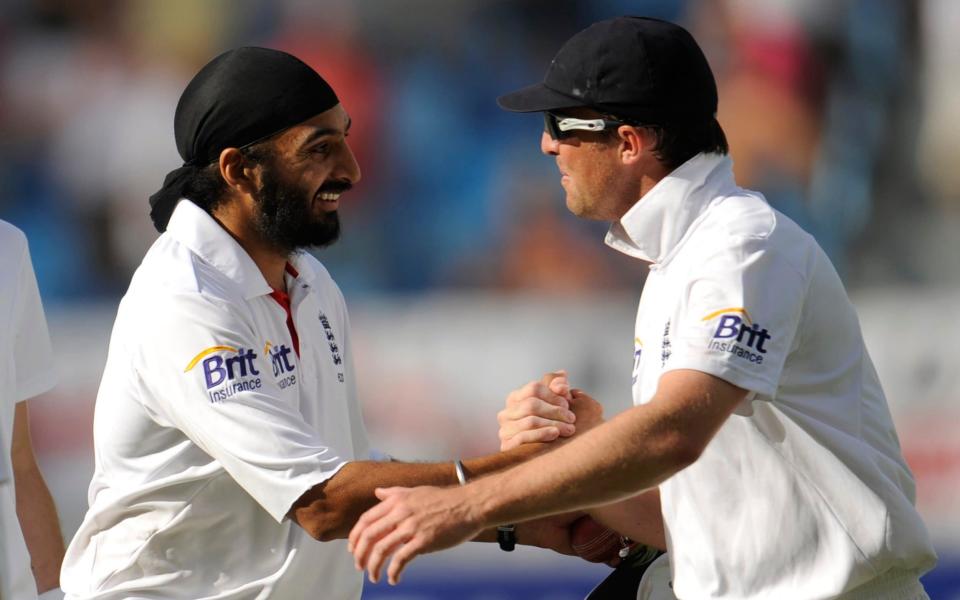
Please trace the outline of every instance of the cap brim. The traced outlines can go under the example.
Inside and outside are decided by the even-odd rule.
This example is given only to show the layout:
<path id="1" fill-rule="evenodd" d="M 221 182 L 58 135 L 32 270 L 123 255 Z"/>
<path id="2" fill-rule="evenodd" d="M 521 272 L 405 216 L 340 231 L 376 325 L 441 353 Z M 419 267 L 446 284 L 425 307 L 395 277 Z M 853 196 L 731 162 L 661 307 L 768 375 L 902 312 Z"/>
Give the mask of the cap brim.
<path id="1" fill-rule="evenodd" d="M 537 83 L 497 98 L 497 103 L 502 109 L 513 112 L 537 112 L 585 106 L 584 101 L 558 92 L 541 83 Z"/>

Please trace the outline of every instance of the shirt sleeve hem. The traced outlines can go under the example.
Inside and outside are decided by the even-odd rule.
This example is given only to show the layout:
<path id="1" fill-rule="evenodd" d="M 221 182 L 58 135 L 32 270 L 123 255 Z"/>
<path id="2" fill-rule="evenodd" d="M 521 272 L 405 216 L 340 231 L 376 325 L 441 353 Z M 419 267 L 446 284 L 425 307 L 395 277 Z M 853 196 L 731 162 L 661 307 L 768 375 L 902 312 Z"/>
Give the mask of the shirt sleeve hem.
<path id="1" fill-rule="evenodd" d="M 687 369 L 699 371 L 716 377 L 736 386 L 763 396 L 773 397 L 777 388 L 777 384 L 773 382 L 736 368 L 728 363 L 720 361 L 693 357 L 685 358 L 673 356 L 669 360 L 661 374 L 674 370 Z"/>
<path id="2" fill-rule="evenodd" d="M 56 386 L 57 382 L 55 375 L 42 374 L 17 384 L 14 402 L 21 402 L 33 398 L 51 390 Z"/>
<path id="3" fill-rule="evenodd" d="M 330 479 L 340 471 L 349 461 L 344 460 L 331 469 L 326 468 L 306 473 L 292 480 L 286 488 L 290 492 L 288 496 L 278 498 L 273 506 L 267 509 L 272 518 L 279 523 L 283 523 L 288 517 L 290 510 L 296 501 L 312 488 Z"/>

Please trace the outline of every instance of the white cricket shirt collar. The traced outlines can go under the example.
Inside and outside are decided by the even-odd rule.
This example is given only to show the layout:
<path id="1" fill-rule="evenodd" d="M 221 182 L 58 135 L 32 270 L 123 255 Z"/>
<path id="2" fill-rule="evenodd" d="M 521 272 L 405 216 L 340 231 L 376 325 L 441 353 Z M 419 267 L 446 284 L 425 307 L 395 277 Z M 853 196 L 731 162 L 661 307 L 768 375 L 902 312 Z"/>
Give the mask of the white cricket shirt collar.
<path id="1" fill-rule="evenodd" d="M 732 161 L 728 156 L 702 153 L 690 159 L 661 180 L 624 214 L 620 220 L 612 223 L 605 238 L 605 243 L 615 249 L 636 258 L 657 264 L 665 262 L 679 245 L 690 228 L 723 189 L 735 187 L 732 170 Z"/>
<path id="2" fill-rule="evenodd" d="M 189 200 L 182 200 L 177 204 L 167 226 L 167 233 L 236 283 L 246 300 L 273 292 L 259 268 L 242 246 L 209 214 Z M 289 259 L 290 264 L 297 270 L 300 278 L 310 281 L 315 277 L 314 269 L 302 257 L 302 250 L 293 253 Z"/>

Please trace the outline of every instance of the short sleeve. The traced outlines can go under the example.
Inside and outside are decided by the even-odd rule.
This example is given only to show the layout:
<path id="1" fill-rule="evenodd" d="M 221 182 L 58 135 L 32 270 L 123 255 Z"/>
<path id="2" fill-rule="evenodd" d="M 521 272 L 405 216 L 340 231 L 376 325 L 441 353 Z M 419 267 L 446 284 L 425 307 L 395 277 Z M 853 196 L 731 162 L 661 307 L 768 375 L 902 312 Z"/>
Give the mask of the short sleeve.
<path id="1" fill-rule="evenodd" d="M 25 243 L 18 277 L 17 296 L 14 306 L 14 334 L 13 355 L 15 390 L 14 399 L 18 402 L 31 398 L 49 390 L 55 386 L 56 380 L 55 368 L 50 338 L 29 251 Z"/>
<path id="2" fill-rule="evenodd" d="M 711 374 L 737 386 L 768 397 L 774 397 L 787 356 L 790 352 L 802 312 L 807 280 L 802 270 L 787 260 L 783 253 L 770 248 L 769 240 L 758 238 L 742 238 L 731 241 L 695 266 L 685 277 L 666 370 L 691 369 Z"/>
<path id="3" fill-rule="evenodd" d="M 265 357 L 262 340 L 257 339 L 250 324 L 244 321 L 241 308 L 194 294 L 182 294 L 166 300 L 154 318 L 145 317 L 144 335 L 138 337 L 135 363 L 144 388 L 143 402 L 156 417 L 179 429 L 195 444 L 219 462 L 235 481 L 247 492 L 278 522 L 284 519 L 293 503 L 307 490 L 331 477 L 346 463 L 335 450 L 325 445 L 318 432 L 307 423 L 297 408 L 284 398 L 271 374 L 271 363 Z"/>

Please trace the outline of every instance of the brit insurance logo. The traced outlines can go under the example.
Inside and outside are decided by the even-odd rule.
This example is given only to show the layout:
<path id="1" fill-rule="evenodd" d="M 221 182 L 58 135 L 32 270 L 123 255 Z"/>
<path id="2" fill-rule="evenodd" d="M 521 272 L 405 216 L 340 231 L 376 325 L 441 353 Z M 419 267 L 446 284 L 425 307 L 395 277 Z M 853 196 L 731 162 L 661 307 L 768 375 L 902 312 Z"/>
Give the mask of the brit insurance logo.
<path id="1" fill-rule="evenodd" d="M 268 340 L 264 347 L 264 353 L 270 358 L 273 375 L 277 380 L 278 386 L 282 389 L 287 388 L 297 383 L 296 376 L 293 372 L 296 367 L 290 357 L 292 349 L 283 344 L 274 346 Z"/>
<path id="2" fill-rule="evenodd" d="M 221 403 L 239 392 L 258 389 L 262 386 L 260 374 L 255 365 L 257 354 L 251 349 L 239 348 L 223 345 L 218 345 L 204 349 L 193 358 L 187 365 L 183 372 L 189 372 L 199 365 L 203 372 L 208 396 L 212 403 Z"/>
<path id="3" fill-rule="evenodd" d="M 716 321 L 716 327 L 707 347 L 710 351 L 725 352 L 758 365 L 762 363 L 767 350 L 765 344 L 773 338 L 767 330 L 752 320 L 745 308 L 739 307 L 732 307 L 714 311 L 702 318 L 704 322 Z"/>

